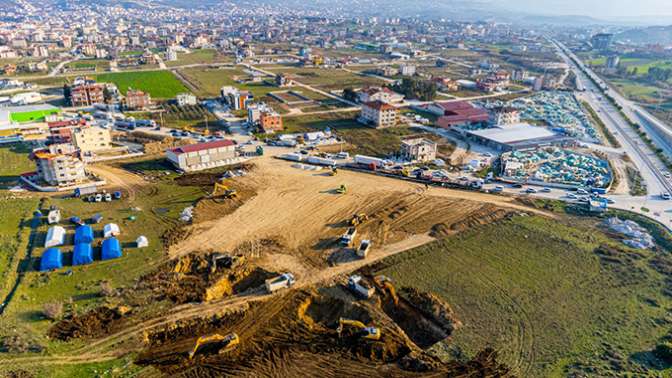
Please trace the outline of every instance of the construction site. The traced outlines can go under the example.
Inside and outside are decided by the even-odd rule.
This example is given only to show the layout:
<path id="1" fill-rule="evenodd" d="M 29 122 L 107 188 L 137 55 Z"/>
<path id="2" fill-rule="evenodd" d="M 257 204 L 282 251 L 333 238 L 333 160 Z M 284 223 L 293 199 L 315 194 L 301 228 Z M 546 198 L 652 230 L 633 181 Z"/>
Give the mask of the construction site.
<path id="1" fill-rule="evenodd" d="M 445 294 L 399 282 L 382 272 L 398 263 L 390 260 L 444 240 L 528 218 L 562 222 L 563 215 L 509 197 L 440 188 L 347 170 L 306 170 L 268 155 L 244 165 L 184 175 L 163 175 L 160 168 L 131 174 L 129 166 L 140 172 L 147 163 L 94 166 L 95 171 L 126 194 L 119 206 L 141 206 L 148 196 L 180 188 L 194 195 L 188 201 L 172 195 L 168 204 L 155 205 L 152 212 L 161 216 L 160 253 L 146 257 L 136 276 L 102 296 L 52 322 L 43 325 L 48 347 L 59 351 L 41 355 L 21 354 L 1 362 L 11 363 L 10 373 L 22 372 L 29 363 L 48 369 L 57 365 L 73 366 L 85 363 L 114 364 L 120 361 L 138 376 L 214 377 L 219 376 L 328 376 L 379 377 L 425 376 L 484 377 L 525 376 L 529 371 L 512 362 L 509 351 L 491 348 L 490 342 L 481 342 L 476 350 L 460 354 L 445 353 L 464 326 L 463 316 L 473 316 L 462 304 L 456 309 L 450 297 L 463 299 L 458 291 Z"/>

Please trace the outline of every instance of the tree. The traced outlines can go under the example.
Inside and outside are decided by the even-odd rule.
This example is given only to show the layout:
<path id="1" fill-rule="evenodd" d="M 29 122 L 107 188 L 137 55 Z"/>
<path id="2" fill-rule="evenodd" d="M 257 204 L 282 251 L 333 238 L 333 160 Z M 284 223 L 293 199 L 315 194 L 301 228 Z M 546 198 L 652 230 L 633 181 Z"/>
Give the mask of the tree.
<path id="1" fill-rule="evenodd" d="M 405 95 L 406 97 L 425 101 L 432 101 L 436 96 L 438 89 L 436 83 L 420 78 L 414 77 L 412 78 L 405 78 L 398 84 L 392 87 L 394 90 Z"/>
<path id="2" fill-rule="evenodd" d="M 103 94 L 104 102 L 108 104 L 112 102 L 113 98 L 112 92 L 109 90 L 107 86 L 105 86 L 103 90 Z"/>
<path id="3" fill-rule="evenodd" d="M 43 308 L 43 314 L 47 319 L 54 320 L 58 320 L 62 317 L 63 311 L 63 304 L 60 302 L 52 302 L 50 303 L 46 303 Z"/>
<path id="4" fill-rule="evenodd" d="M 353 102 L 357 102 L 358 98 L 358 96 L 356 92 L 351 88 L 345 88 L 343 91 L 343 98 L 346 100 Z"/>
<path id="5" fill-rule="evenodd" d="M 65 84 L 64 83 L 63 90 L 63 94 L 65 99 L 68 104 L 72 105 L 71 100 L 71 89 L 69 85 Z"/>

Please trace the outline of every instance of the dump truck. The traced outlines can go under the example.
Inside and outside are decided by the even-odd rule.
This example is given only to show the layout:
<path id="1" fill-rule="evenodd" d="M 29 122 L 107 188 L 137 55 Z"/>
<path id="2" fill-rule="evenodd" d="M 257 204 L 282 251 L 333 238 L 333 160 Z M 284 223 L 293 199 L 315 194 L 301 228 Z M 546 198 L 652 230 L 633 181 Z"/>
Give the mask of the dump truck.
<path id="1" fill-rule="evenodd" d="M 348 288 L 357 296 L 368 299 L 372 297 L 375 293 L 375 289 L 368 284 L 360 275 L 354 275 L 349 277 L 348 282 Z"/>
<path id="2" fill-rule="evenodd" d="M 265 285 L 268 293 L 272 293 L 282 289 L 291 287 L 295 283 L 295 279 L 292 273 L 285 273 L 277 277 L 269 279 L 265 281 Z"/>
<path id="3" fill-rule="evenodd" d="M 379 340 L 381 336 L 380 329 L 373 327 L 368 327 L 361 322 L 362 321 L 340 318 L 339 321 L 339 326 L 337 329 L 338 336 L 342 338 L 342 333 L 345 327 L 346 326 L 358 329 L 358 336 L 365 339 L 374 340 Z"/>
<path id="4" fill-rule="evenodd" d="M 229 335 L 223 336 L 219 334 L 214 334 L 206 336 L 202 336 L 198 338 L 193 348 L 189 353 L 190 361 L 201 347 L 213 347 L 217 348 L 219 354 L 221 354 L 229 351 L 236 347 L 239 343 L 239 336 L 235 333 L 230 333 Z"/>
<path id="5" fill-rule="evenodd" d="M 357 231 L 355 227 L 349 227 L 346 231 L 341 237 L 340 240 L 340 244 L 344 246 L 350 246 L 354 241 Z"/>
<path id="6" fill-rule="evenodd" d="M 370 250 L 371 246 L 371 241 L 369 240 L 362 240 L 360 243 L 359 247 L 356 252 L 357 256 L 361 258 L 366 258 Z"/>

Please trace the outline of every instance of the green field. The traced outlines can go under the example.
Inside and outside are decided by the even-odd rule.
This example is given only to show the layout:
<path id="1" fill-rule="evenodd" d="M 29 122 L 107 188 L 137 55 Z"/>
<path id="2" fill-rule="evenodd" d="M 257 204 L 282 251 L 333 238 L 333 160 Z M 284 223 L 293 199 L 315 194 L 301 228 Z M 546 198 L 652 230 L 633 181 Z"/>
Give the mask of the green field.
<path id="1" fill-rule="evenodd" d="M 195 64 L 221 63 L 226 62 L 233 62 L 233 58 L 218 54 L 216 50 L 212 49 L 197 49 L 199 50 L 194 50 L 189 53 L 178 53 L 177 55 L 178 61 L 166 61 L 166 65 L 171 67 L 176 66 Z"/>
<path id="2" fill-rule="evenodd" d="M 82 70 L 97 71 L 104 71 L 109 69 L 109 61 L 102 59 L 88 59 L 84 60 L 80 60 L 74 61 L 68 64 L 67 67 L 73 70 L 77 70 L 82 71 Z"/>
<path id="3" fill-rule="evenodd" d="M 141 90 L 150 94 L 154 98 L 165 99 L 174 98 L 178 93 L 188 92 L 188 89 L 169 71 L 144 71 L 140 72 L 129 72 L 102 74 L 96 76 L 96 80 L 100 82 L 111 82 L 117 85 L 119 91 L 124 95 L 129 88 Z"/>
<path id="4" fill-rule="evenodd" d="M 627 97 L 635 101 L 650 102 L 654 102 L 659 100 L 659 88 L 632 80 L 613 79 L 609 81 L 614 85 Z"/>
<path id="5" fill-rule="evenodd" d="M 11 121 L 21 123 L 30 122 L 43 121 L 46 116 L 54 114 L 60 113 L 60 109 L 54 107 L 52 108 L 43 110 L 39 110 L 19 112 L 12 112 L 10 117 Z"/>
<path id="6" fill-rule="evenodd" d="M 198 90 L 196 94 L 203 97 L 219 96 L 221 87 L 226 86 L 233 86 L 241 90 L 251 91 L 255 98 L 260 98 L 265 96 L 270 92 L 278 90 L 278 87 L 261 82 L 257 83 L 247 83 L 243 84 L 236 82 L 236 78 L 244 79 L 249 76 L 243 70 L 226 68 L 219 69 L 213 68 L 188 68 L 180 71 Z"/>
<path id="7" fill-rule="evenodd" d="M 468 231 L 383 261 L 380 273 L 390 276 L 398 286 L 413 286 L 436 293 L 451 304 L 465 326 L 453 334 L 452 339 L 434 346 L 434 352 L 445 357 L 462 353 L 469 355 L 489 345 L 499 350 L 504 362 L 512 366 L 519 377 L 601 376 L 669 376 L 670 369 L 652 356 L 651 349 L 670 331 L 672 323 L 668 312 L 672 302 L 665 281 L 670 278 L 654 270 L 653 266 L 667 266 L 672 260 L 667 253 L 640 252 L 631 250 L 608 238 L 594 227 L 595 221 L 583 218 L 562 222 L 536 217 L 518 217 L 509 221 Z M 607 246 L 612 255 L 597 251 L 600 246 Z"/>
<path id="8" fill-rule="evenodd" d="M 17 184 L 19 175 L 23 173 L 30 172 L 35 170 L 35 166 L 33 162 L 29 160 L 30 148 L 23 144 L 0 145 L 0 189 Z"/>
<path id="9" fill-rule="evenodd" d="M 277 68 L 269 70 L 278 73 L 284 73 L 289 74 L 298 81 L 304 84 L 315 86 L 324 90 L 338 90 L 346 88 L 359 88 L 367 86 L 381 86 L 387 84 L 385 81 L 375 78 L 360 75 L 346 71 L 342 69 L 322 68 Z"/>

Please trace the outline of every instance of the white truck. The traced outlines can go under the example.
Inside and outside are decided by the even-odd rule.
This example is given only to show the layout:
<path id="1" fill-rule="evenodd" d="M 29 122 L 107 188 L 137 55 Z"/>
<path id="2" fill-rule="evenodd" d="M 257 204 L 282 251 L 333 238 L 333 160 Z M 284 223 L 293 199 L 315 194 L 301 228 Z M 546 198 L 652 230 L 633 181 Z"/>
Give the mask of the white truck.
<path id="1" fill-rule="evenodd" d="M 346 231 L 341 237 L 340 240 L 340 244 L 344 246 L 350 246 L 354 241 L 355 236 L 357 232 L 355 227 L 349 227 Z"/>
<path id="2" fill-rule="evenodd" d="M 349 276 L 348 283 L 348 287 L 354 294 L 358 296 L 366 299 L 370 298 L 374 295 L 375 289 L 364 281 L 361 276 L 357 275 Z"/>
<path id="3" fill-rule="evenodd" d="M 362 258 L 366 258 L 371 247 L 371 241 L 369 240 L 362 240 L 360 243 L 359 247 L 356 252 L 358 257 Z"/>
<path id="4" fill-rule="evenodd" d="M 281 275 L 274 278 L 269 279 L 265 281 L 265 284 L 267 292 L 272 293 L 282 289 L 291 287 L 295 283 L 295 279 L 292 273 L 285 273 Z"/>

